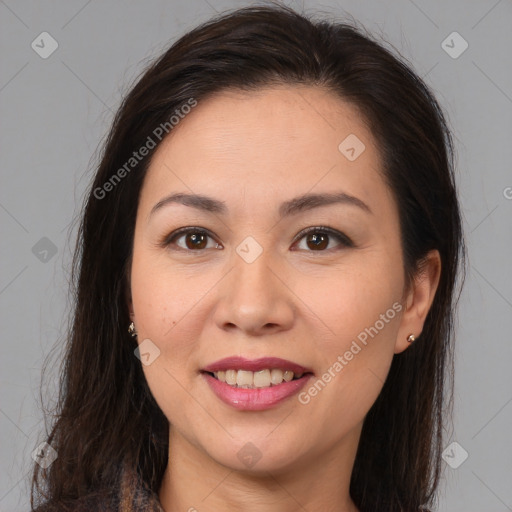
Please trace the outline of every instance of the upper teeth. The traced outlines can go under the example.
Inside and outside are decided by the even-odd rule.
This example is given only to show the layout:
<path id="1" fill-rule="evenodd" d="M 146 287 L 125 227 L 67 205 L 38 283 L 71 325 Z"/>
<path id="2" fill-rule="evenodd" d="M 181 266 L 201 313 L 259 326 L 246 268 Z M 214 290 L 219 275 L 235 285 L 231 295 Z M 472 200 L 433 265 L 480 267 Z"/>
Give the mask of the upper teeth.
<path id="1" fill-rule="evenodd" d="M 302 377 L 302 373 L 295 374 L 289 370 L 284 371 L 280 369 L 266 369 L 255 372 L 243 370 L 238 370 L 230 369 L 230 370 L 214 372 L 215 378 L 230 385 L 245 388 L 262 388 L 280 384 L 284 381 L 289 382 L 295 377 L 298 378 Z"/>

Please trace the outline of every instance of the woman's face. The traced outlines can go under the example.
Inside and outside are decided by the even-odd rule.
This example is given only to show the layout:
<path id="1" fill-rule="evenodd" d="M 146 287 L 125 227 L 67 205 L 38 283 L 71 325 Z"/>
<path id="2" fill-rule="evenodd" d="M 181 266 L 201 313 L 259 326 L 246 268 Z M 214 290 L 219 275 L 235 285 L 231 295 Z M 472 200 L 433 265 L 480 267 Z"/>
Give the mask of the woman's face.
<path id="1" fill-rule="evenodd" d="M 381 163 L 375 142 L 356 109 L 323 89 L 303 86 L 282 86 L 251 92 L 224 92 L 197 104 L 155 151 L 142 190 L 137 214 L 131 275 L 131 310 L 143 356 L 145 377 L 155 398 L 171 425 L 171 440 L 228 468 L 278 471 L 324 458 L 344 450 L 354 454 L 363 419 L 383 387 L 394 353 L 403 350 L 410 325 L 405 325 L 404 276 L 397 206 L 381 172 Z M 253 389 L 240 388 L 224 383 L 203 371 L 218 361 L 230 357 L 242 357 L 250 363 L 232 361 L 224 364 L 225 378 L 252 385 Z M 173 194 L 205 196 L 210 200 L 164 201 Z M 293 364 L 302 366 L 306 372 L 302 379 L 298 368 L 288 384 Z M 288 362 L 267 361 L 251 366 L 259 358 L 280 358 Z M 172 235 L 179 229 L 188 227 L 191 232 Z M 269 386 L 271 378 L 283 383 Z M 310 233 L 302 233 L 304 229 L 318 227 Z M 338 201 L 324 200 L 338 195 Z"/>

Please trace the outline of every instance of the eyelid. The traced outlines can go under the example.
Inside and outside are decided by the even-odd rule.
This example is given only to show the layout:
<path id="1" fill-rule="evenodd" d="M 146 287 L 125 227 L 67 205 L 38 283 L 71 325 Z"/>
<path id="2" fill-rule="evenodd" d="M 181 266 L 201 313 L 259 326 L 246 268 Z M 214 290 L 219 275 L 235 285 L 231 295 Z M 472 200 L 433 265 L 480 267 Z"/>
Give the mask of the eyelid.
<path id="1" fill-rule="evenodd" d="M 355 245 L 351 239 L 342 232 L 327 226 L 311 226 L 304 229 L 298 233 L 293 242 L 294 245 L 312 231 L 326 234 L 337 239 L 341 244 L 347 247 L 355 247 Z M 191 232 L 205 234 L 213 240 L 215 240 L 215 236 L 208 229 L 194 226 L 188 226 L 186 227 L 180 228 L 168 235 L 165 235 L 158 243 L 158 247 L 166 248 L 176 239 Z M 182 250 L 188 252 L 203 252 L 204 250 L 189 250 L 179 247 L 178 250 Z M 328 250 L 316 251 L 306 251 L 314 253 L 314 252 L 323 253 L 331 251 L 333 249 L 326 249 Z M 217 242 L 217 246 L 222 245 Z"/>
<path id="2" fill-rule="evenodd" d="M 311 232 L 318 232 L 326 234 L 331 236 L 335 238 L 344 245 L 348 247 L 355 247 L 354 242 L 346 235 L 342 232 L 330 227 L 321 225 L 319 226 L 313 226 L 306 228 L 299 233 L 297 235 L 295 239 L 294 244 L 302 239 L 303 237 Z M 312 253 L 317 252 L 321 253 L 324 252 L 328 252 L 331 250 L 326 250 L 322 251 L 307 251 Z"/>
<path id="3" fill-rule="evenodd" d="M 197 233 L 204 234 L 215 240 L 215 236 L 211 232 L 205 228 L 200 227 L 196 226 L 187 226 L 176 230 L 171 233 L 164 236 L 157 244 L 159 247 L 166 248 L 171 245 L 172 241 L 178 238 L 191 232 Z M 200 251 L 194 251 L 185 249 L 178 247 L 178 250 L 181 250 L 189 252 L 202 252 Z M 217 245 L 220 245 L 217 241 Z"/>

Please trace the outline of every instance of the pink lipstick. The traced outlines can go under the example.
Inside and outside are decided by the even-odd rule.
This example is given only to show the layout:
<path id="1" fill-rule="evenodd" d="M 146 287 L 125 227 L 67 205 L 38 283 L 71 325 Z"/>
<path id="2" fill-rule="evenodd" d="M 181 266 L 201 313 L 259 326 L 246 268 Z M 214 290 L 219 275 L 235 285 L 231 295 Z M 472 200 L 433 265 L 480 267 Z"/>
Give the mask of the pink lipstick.
<path id="1" fill-rule="evenodd" d="M 251 360 L 238 356 L 226 358 L 208 365 L 200 372 L 216 396 L 225 403 L 239 410 L 259 411 L 271 408 L 299 392 L 313 375 L 311 369 L 290 361 L 279 358 L 267 357 Z"/>

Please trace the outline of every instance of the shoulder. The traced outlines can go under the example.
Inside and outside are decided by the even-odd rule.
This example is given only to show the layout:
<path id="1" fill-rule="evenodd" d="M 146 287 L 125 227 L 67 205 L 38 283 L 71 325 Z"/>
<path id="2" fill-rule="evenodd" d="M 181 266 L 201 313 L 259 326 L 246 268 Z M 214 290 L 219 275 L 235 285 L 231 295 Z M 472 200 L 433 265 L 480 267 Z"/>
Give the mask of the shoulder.
<path id="1" fill-rule="evenodd" d="M 127 503 L 121 504 L 116 496 L 107 495 L 95 496 L 87 496 L 63 502 L 49 502 L 36 508 L 31 512 L 118 512 L 125 509 Z M 129 510 L 136 512 L 164 512 L 156 495 L 144 490 L 137 489 L 131 497 L 129 505 Z"/>
<path id="2" fill-rule="evenodd" d="M 134 472 L 125 471 L 119 485 L 112 488 L 105 487 L 95 490 L 91 490 L 88 494 L 72 499 L 65 499 L 51 500 L 37 507 L 32 509 L 32 512 L 118 512 L 128 510 L 131 512 L 163 512 L 163 508 L 159 501 L 158 495 L 149 488 L 138 475 Z"/>
<path id="3" fill-rule="evenodd" d="M 117 504 L 109 497 L 101 496 L 87 496 L 71 500 L 67 500 L 63 502 L 48 502 L 39 506 L 32 511 L 34 512 L 93 512 L 117 512 L 118 510 Z"/>

